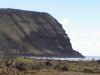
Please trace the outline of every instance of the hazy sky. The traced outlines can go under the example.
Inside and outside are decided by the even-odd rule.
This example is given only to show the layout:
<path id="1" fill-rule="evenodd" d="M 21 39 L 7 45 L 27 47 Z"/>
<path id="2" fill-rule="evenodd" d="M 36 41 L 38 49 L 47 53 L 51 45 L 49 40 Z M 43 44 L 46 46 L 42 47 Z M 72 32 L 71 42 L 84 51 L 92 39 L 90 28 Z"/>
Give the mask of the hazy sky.
<path id="1" fill-rule="evenodd" d="M 63 26 L 63 27 L 66 31 L 66 32 L 71 40 L 72 45 L 73 49 L 78 51 L 84 55 L 87 56 L 100 56 L 100 38 L 99 40 L 100 36 L 100 0 L 0 0 L 0 8 L 11 8 L 27 10 L 36 11 L 46 12 L 50 14 L 60 22 Z"/>

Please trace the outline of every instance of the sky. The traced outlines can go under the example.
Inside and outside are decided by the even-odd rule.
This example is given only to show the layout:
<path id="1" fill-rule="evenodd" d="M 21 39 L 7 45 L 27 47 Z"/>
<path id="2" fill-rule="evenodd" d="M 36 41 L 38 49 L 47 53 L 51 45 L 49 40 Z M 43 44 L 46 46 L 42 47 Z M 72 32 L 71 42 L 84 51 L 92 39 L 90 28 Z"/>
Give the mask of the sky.
<path id="1" fill-rule="evenodd" d="M 100 36 L 100 0 L 0 0 L 0 8 L 12 8 L 17 9 L 28 10 L 33 11 L 46 12 L 50 14 L 60 22 L 58 23 L 61 23 L 64 29 L 68 35 L 70 39 L 73 49 L 80 52 L 81 53 L 85 56 L 100 56 L 100 38 L 99 40 Z"/>

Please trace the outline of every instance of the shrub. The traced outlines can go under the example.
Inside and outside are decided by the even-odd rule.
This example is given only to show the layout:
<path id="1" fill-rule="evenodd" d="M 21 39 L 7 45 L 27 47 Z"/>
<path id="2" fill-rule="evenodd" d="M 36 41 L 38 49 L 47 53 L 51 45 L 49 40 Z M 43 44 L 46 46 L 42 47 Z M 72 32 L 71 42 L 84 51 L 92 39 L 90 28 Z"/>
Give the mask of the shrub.
<path id="1" fill-rule="evenodd" d="M 89 73 L 93 73 L 93 70 L 84 69 L 83 72 Z"/>
<path id="2" fill-rule="evenodd" d="M 68 67 L 67 66 L 63 66 L 65 67 L 62 67 L 62 71 L 68 71 Z"/>
<path id="3" fill-rule="evenodd" d="M 46 63 L 46 66 L 52 66 L 52 65 L 48 60 Z"/>
<path id="4" fill-rule="evenodd" d="M 17 64 L 15 68 L 19 70 L 20 71 L 25 71 L 27 68 L 26 64 L 22 63 L 18 63 L 20 64 Z"/>

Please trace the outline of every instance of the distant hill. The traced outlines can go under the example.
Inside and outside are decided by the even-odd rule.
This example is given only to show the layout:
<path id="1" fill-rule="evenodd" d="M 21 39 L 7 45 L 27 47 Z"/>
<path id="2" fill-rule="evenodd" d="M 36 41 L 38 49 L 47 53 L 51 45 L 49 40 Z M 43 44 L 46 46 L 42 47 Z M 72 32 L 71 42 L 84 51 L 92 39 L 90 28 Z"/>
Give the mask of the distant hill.
<path id="1" fill-rule="evenodd" d="M 72 48 L 69 37 L 68 36 L 65 32 L 65 30 L 63 29 L 61 24 L 49 14 L 44 12 L 40 12 L 28 11 L 12 9 L 0 9 L 0 54 L 5 56 L 6 55 L 22 55 L 20 56 L 26 55 L 43 56 L 52 56 L 73 57 L 83 57 L 80 53 L 72 49 Z"/>

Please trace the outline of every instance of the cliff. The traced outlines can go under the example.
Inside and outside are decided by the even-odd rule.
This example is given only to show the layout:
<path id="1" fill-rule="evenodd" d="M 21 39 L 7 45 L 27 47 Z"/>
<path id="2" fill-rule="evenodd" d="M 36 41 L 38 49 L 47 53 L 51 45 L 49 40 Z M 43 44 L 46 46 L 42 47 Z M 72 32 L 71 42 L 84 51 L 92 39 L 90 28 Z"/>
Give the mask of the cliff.
<path id="1" fill-rule="evenodd" d="M 73 50 L 71 45 L 70 40 L 68 36 L 65 32 L 60 23 L 49 14 L 44 12 L 39 12 L 27 11 L 12 9 L 0 9 L 0 54 L 7 55 L 28 55 L 45 56 L 57 56 L 78 57 L 84 57 L 78 52 Z"/>

